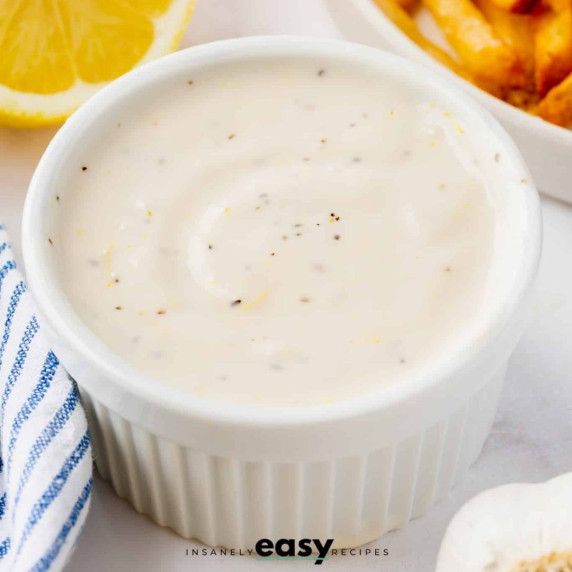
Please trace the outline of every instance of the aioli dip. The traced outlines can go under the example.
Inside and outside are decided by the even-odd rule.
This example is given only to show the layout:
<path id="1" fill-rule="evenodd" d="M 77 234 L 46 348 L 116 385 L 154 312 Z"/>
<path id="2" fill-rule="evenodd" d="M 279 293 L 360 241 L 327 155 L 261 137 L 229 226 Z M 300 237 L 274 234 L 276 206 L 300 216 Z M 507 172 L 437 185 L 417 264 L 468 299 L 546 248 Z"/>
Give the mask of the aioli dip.
<path id="1" fill-rule="evenodd" d="M 432 363 L 449 359 L 475 328 L 487 299 L 498 219 L 494 198 L 504 184 L 493 168 L 503 158 L 481 144 L 469 144 L 471 133 L 451 111 L 376 71 L 342 62 L 292 58 L 217 64 L 132 102 L 104 135 L 79 151 L 73 175 L 53 200 L 58 222 L 49 240 L 58 259 L 58 272 L 65 292 L 82 321 L 114 352 L 143 373 L 199 395 L 237 403 L 286 406 L 331 403 L 375 391 L 388 384 L 404 383 Z"/>

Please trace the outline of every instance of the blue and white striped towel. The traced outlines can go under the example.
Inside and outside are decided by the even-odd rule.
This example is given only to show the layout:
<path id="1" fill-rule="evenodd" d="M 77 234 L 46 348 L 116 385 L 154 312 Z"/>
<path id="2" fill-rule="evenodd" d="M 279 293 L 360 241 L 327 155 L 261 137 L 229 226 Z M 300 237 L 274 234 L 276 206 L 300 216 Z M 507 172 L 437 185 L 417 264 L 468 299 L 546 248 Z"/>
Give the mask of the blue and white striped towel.
<path id="1" fill-rule="evenodd" d="M 36 318 L 33 302 L 13 259 L 6 232 L 0 224 L 0 486 L 0 570 L 27 571 L 61 570 L 72 550 L 86 517 L 92 490 L 92 465 L 90 439 L 84 412 L 78 400 L 77 388 L 48 346 Z"/>

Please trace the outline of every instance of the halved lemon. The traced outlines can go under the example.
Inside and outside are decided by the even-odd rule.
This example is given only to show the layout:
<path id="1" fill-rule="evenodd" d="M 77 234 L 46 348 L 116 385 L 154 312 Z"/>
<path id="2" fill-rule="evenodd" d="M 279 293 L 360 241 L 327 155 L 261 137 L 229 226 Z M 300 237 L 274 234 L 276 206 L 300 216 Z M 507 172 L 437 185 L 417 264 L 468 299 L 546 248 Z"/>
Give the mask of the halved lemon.
<path id="1" fill-rule="evenodd" d="M 0 0 L 0 122 L 14 126 L 29 127 L 61 123 L 85 100 L 104 85 L 132 68 L 176 49 L 195 4 L 195 0 Z"/>

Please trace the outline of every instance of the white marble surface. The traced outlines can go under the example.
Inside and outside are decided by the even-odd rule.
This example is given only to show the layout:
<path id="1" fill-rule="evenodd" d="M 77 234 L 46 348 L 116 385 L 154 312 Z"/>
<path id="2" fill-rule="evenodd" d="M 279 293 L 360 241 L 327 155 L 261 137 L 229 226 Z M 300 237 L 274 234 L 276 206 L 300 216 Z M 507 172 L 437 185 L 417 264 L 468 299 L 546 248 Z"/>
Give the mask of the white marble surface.
<path id="1" fill-rule="evenodd" d="M 545 241 L 534 312 L 526 332 L 513 357 L 494 428 L 481 456 L 464 481 L 448 499 L 436 507 L 426 516 L 411 523 L 403 530 L 388 534 L 372 545 L 390 550 L 387 557 L 337 557 L 324 564 L 328 569 L 345 570 L 375 569 L 396 572 L 424 572 L 433 570 L 440 541 L 449 520 L 464 501 L 485 488 L 513 481 L 540 481 L 572 469 L 572 232 L 572 207 L 543 198 Z M 117 498 L 108 484 L 96 477 L 94 497 L 84 532 L 68 569 L 82 572 L 136 570 L 140 572 L 163 570 L 252 570 L 260 566 L 267 570 L 285 570 L 309 565 L 297 562 L 257 562 L 248 557 L 193 557 L 185 555 L 185 550 L 197 545 L 153 524 L 148 518 L 138 514 L 124 501 Z M 198 0 L 198 6 L 183 43 L 189 45 L 228 37 L 258 34 L 295 34 L 329 37 L 339 36 L 321 0 Z M 0 129 L 0 219 L 9 226 L 18 258 L 20 217 L 28 182 L 36 163 L 55 130 L 23 131 Z M 562 185 L 572 184 L 563 180 Z"/>

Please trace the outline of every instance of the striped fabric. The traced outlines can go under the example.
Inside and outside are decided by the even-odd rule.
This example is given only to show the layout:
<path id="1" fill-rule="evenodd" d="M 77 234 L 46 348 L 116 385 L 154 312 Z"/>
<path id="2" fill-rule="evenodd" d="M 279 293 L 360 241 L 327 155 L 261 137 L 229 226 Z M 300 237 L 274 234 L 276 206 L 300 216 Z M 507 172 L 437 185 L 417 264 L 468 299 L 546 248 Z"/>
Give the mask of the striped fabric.
<path id="1" fill-rule="evenodd" d="M 92 465 L 90 440 L 85 415 L 79 402 L 77 388 L 48 346 L 34 313 L 33 303 L 14 261 L 4 228 L 0 224 L 0 570 L 19 571 L 61 570 L 72 550 L 86 517 L 92 490 Z"/>

